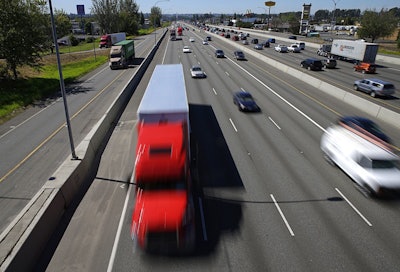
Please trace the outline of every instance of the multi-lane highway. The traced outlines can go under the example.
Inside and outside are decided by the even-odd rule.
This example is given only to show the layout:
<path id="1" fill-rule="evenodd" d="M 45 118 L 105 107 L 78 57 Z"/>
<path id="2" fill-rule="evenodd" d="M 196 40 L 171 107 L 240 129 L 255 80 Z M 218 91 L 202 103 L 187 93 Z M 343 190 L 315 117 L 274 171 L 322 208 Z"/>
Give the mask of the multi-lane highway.
<path id="1" fill-rule="evenodd" d="M 63 103 L 61 97 L 38 102 L 15 118 L 0 126 L 0 151 L 1 155 L 0 168 L 0 203 L 1 207 L 0 220 L 0 234 L 39 190 L 66 158 L 71 157 L 71 150 L 67 130 L 65 126 L 65 117 Z M 110 70 L 107 64 L 82 78 L 74 84 L 67 87 L 67 99 L 75 148 L 100 119 L 127 83 L 154 45 L 154 35 L 149 35 L 135 40 L 137 62 L 129 69 L 123 70 Z"/>
<path id="2" fill-rule="evenodd" d="M 337 100 L 302 81 L 293 78 L 251 56 L 247 56 L 247 61 L 235 61 L 232 55 L 235 47 L 215 38 L 208 46 L 200 42 L 208 33 L 184 31 L 183 40 L 171 41 L 164 39 L 154 60 L 131 99 L 106 147 L 95 179 L 73 215 L 66 221 L 52 241 L 38 269 L 49 271 L 290 271 L 398 271 L 400 246 L 399 241 L 400 207 L 398 199 L 382 200 L 367 197 L 358 190 L 344 173 L 324 161 L 318 143 L 324 129 L 342 115 L 366 115 L 350 105 Z M 130 224 L 135 195 L 131 177 L 134 162 L 136 111 L 155 64 L 183 63 L 189 104 L 193 149 L 193 174 L 195 192 L 197 245 L 194 253 L 187 256 L 148 255 L 133 247 L 130 235 Z M 262 113 L 248 114 L 240 112 L 232 102 L 232 93 L 242 89 L 251 92 L 262 109 Z M 318 76 L 328 75 L 338 84 L 351 91 L 351 81 L 363 75 L 352 72 L 350 64 L 339 62 L 339 69 L 314 74 Z M 297 55 L 292 54 L 280 55 L 271 48 L 261 52 L 288 64 L 297 65 L 300 59 L 311 53 L 306 51 Z M 400 145 L 399 129 L 377 121 L 392 138 L 395 145 Z M 192 65 L 200 65 L 207 74 L 207 79 L 191 79 L 189 70 Z M 221 59 L 214 58 L 215 48 L 223 49 L 228 57 Z M 184 45 L 192 46 L 193 53 L 181 53 Z M 195 37 L 195 42 L 189 43 L 189 37 Z"/>

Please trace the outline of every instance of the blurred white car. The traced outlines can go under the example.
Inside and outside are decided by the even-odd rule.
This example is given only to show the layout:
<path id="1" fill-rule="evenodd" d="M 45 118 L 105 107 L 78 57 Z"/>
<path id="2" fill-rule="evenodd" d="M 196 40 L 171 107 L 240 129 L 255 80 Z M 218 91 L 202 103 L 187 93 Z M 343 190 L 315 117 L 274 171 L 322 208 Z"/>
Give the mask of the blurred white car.
<path id="1" fill-rule="evenodd" d="M 192 78 L 205 78 L 206 76 L 206 75 L 203 70 L 202 70 L 200 66 L 192 66 L 192 69 L 191 67 L 190 71 Z"/>
<path id="2" fill-rule="evenodd" d="M 189 40 L 191 42 L 195 42 L 195 39 L 192 37 L 190 37 Z"/>
<path id="3" fill-rule="evenodd" d="M 191 53 L 191 48 L 188 46 L 184 46 L 183 49 L 183 53 Z"/>
<path id="4" fill-rule="evenodd" d="M 204 45 L 208 45 L 208 41 L 207 40 L 203 40 L 202 44 Z"/>
<path id="5" fill-rule="evenodd" d="M 394 153 L 390 147 L 381 141 L 377 141 L 374 137 L 370 137 L 366 134 L 359 134 L 352 132 L 352 130 L 340 125 L 335 125 L 328 128 L 322 137 L 320 146 L 326 159 L 340 168 L 360 186 L 366 190 L 371 195 L 383 196 L 388 193 L 396 192 L 400 192 L 400 157 Z"/>
<path id="6" fill-rule="evenodd" d="M 284 53 L 288 52 L 288 50 L 287 46 L 279 44 L 280 45 L 275 46 L 275 51 L 282 53 Z"/>
<path id="7" fill-rule="evenodd" d="M 301 52 L 301 48 L 296 44 L 293 44 L 288 47 L 288 51 L 291 52 L 297 53 Z"/>

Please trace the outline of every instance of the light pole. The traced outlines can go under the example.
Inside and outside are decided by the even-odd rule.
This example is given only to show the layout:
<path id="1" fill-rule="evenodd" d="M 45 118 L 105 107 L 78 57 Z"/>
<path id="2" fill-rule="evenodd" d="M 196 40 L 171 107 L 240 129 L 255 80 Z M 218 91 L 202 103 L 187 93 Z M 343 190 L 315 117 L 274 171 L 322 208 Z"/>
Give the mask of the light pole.
<path id="1" fill-rule="evenodd" d="M 63 97 L 64 107 L 66 117 L 66 121 L 70 142 L 70 146 L 72 155 L 72 159 L 79 159 L 76 155 L 74 145 L 70 121 L 68 109 L 66 97 L 65 86 L 62 71 L 61 63 L 59 54 L 59 50 L 57 41 L 57 37 L 54 19 L 51 0 L 49 0 L 49 6 L 51 18 L 53 41 L 55 45 L 59 75 L 60 79 L 60 85 L 62 97 Z"/>
<path id="2" fill-rule="evenodd" d="M 275 6 L 276 2 L 272 1 L 268 1 L 266 2 L 265 3 L 265 7 L 266 5 L 269 9 L 269 11 L 267 23 L 267 29 L 269 32 L 270 26 L 269 28 L 270 15 L 270 11 L 271 7 Z"/>
<path id="3" fill-rule="evenodd" d="M 155 41 L 154 46 L 156 46 L 156 16 L 154 16 L 154 25 L 155 31 L 154 29 L 155 37 Z M 163 2 L 169 2 L 169 0 L 158 0 L 160 1 L 156 1 L 154 5 L 154 7 L 156 7 L 158 3 Z"/>
<path id="4" fill-rule="evenodd" d="M 336 7 L 337 3 L 341 0 L 332 0 L 334 4 L 334 9 L 332 15 L 331 28 L 332 34 L 333 32 L 333 27 L 335 23 L 336 25 L 335 19 Z"/>

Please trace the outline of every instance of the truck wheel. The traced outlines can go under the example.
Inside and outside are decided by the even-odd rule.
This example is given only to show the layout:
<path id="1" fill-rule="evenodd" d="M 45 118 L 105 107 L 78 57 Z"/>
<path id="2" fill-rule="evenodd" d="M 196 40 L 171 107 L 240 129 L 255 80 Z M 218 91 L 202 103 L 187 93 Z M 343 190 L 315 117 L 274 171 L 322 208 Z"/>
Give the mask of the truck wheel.
<path id="1" fill-rule="evenodd" d="M 362 70 L 362 74 L 365 74 L 367 72 L 364 70 Z"/>
<path id="2" fill-rule="evenodd" d="M 370 96 L 374 98 L 376 97 L 376 93 L 373 91 L 371 91 Z"/>
<path id="3" fill-rule="evenodd" d="M 307 70 L 309 70 L 310 72 L 311 68 L 310 65 L 309 67 L 308 65 Z"/>
<path id="4" fill-rule="evenodd" d="M 358 91 L 358 86 L 356 85 L 354 85 L 353 88 L 355 91 Z"/>

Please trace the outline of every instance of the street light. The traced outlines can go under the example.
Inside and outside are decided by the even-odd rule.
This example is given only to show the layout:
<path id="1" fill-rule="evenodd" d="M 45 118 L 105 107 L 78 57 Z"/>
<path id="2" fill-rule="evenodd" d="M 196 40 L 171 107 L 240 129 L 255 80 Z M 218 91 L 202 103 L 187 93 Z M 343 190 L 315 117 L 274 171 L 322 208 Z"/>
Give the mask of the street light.
<path id="1" fill-rule="evenodd" d="M 334 4 L 334 9 L 332 15 L 331 28 L 332 33 L 333 31 L 333 27 L 335 23 L 336 25 L 335 19 L 336 21 L 335 16 L 336 11 L 336 7 L 337 3 L 341 0 L 332 0 Z"/>
<path id="2" fill-rule="evenodd" d="M 55 25 L 53 13 L 51 0 L 49 0 L 49 7 L 50 11 L 52 28 L 53 40 L 55 47 L 55 48 L 57 59 L 58 68 L 60 80 L 60 85 L 62 97 L 63 97 L 64 107 L 66 117 L 66 121 L 70 142 L 70 146 L 72 155 L 72 159 L 78 159 L 77 154 L 76 156 L 74 145 L 70 121 L 66 97 L 65 86 L 62 71 L 61 63 L 59 54 L 59 50 Z"/>
<path id="3" fill-rule="evenodd" d="M 154 25 L 155 31 L 154 29 L 155 35 L 155 41 L 154 45 L 156 46 L 156 16 L 154 16 Z M 158 3 L 163 2 L 169 2 L 169 0 L 158 0 L 160 1 L 156 1 L 154 5 L 154 7 L 156 7 Z"/>
<path id="4" fill-rule="evenodd" d="M 266 5 L 269 9 L 269 11 L 267 23 L 267 30 L 271 29 L 270 28 L 269 26 L 270 14 L 270 10 L 272 6 L 275 6 L 276 2 L 272 1 L 268 1 L 266 2 L 265 3 L 265 7 Z"/>

